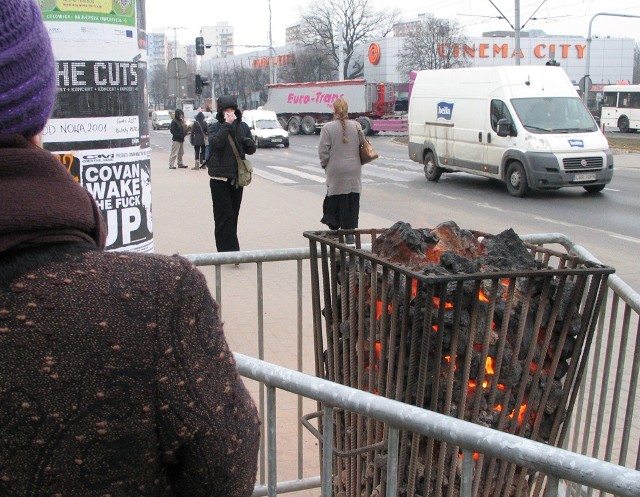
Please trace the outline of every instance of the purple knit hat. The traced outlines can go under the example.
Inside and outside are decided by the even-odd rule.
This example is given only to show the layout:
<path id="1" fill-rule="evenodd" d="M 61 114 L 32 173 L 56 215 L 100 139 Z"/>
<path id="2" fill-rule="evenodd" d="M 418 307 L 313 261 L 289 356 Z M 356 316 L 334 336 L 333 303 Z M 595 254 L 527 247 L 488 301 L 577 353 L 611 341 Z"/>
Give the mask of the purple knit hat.
<path id="1" fill-rule="evenodd" d="M 35 0 L 1 0 L 0 17 L 0 135 L 21 134 L 28 138 L 37 135 L 44 127 L 49 117 L 55 101 L 56 87 L 56 68 L 50 40 L 42 18 L 39 6 Z"/>

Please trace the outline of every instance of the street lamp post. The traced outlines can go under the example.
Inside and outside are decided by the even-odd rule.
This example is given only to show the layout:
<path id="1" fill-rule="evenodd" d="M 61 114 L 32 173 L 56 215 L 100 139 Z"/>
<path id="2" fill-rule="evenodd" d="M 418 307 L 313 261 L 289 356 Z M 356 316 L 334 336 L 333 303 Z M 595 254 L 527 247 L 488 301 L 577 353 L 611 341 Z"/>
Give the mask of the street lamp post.
<path id="1" fill-rule="evenodd" d="M 636 15 L 623 14 L 609 13 L 596 13 L 591 19 L 589 23 L 588 33 L 587 40 L 587 46 L 585 66 L 586 66 L 584 80 L 584 89 L 583 100 L 588 109 L 589 86 L 590 76 L 590 52 L 592 24 L 595 18 L 599 16 L 612 16 L 619 17 L 636 18 L 640 18 L 640 16 Z"/>
<path id="2" fill-rule="evenodd" d="M 270 84 L 274 84 L 276 82 L 274 60 L 274 52 L 272 36 L 272 21 L 271 0 L 269 0 L 268 4 L 269 10 L 269 74 Z"/>

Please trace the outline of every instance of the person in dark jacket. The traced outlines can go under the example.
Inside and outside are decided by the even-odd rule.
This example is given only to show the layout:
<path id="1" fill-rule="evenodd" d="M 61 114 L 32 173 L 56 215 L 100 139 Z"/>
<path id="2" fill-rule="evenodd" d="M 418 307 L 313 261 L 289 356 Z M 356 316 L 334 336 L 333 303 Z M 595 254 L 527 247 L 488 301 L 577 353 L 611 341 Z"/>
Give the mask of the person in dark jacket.
<path id="1" fill-rule="evenodd" d="M 175 169 L 174 165 L 177 159 L 178 168 L 186 168 L 187 166 L 183 164 L 184 146 L 184 140 L 187 133 L 187 128 L 183 119 L 184 114 L 182 110 L 176 109 L 174 113 L 174 118 L 170 125 L 170 132 L 172 136 L 172 146 L 169 159 L 169 169 Z"/>
<path id="2" fill-rule="evenodd" d="M 218 307 L 209 292 L 204 275 L 183 257 L 104 251 L 106 228 L 96 202 L 53 155 L 39 147 L 41 134 L 55 101 L 57 70 L 49 38 L 36 0 L 2 0 L 0 15 L 0 185 L 0 477 L 0 495 L 39 497 L 131 496 L 250 497 L 255 484 L 259 438 L 259 422 L 255 406 L 241 380 L 224 335 Z"/>
<path id="3" fill-rule="evenodd" d="M 207 126 L 203 112 L 198 112 L 195 118 L 195 120 L 191 128 L 190 141 L 194 148 L 195 154 L 195 161 L 193 169 L 197 169 L 204 168 L 205 156 L 205 150 L 207 130 Z"/>
<path id="4" fill-rule="evenodd" d="M 210 156 L 208 162 L 208 169 L 213 207 L 216 247 L 218 252 L 236 251 L 240 250 L 237 232 L 239 214 L 243 193 L 243 188 L 237 185 L 237 179 L 238 161 L 230 140 L 234 143 L 241 158 L 244 159 L 246 154 L 253 154 L 256 150 L 256 146 L 252 138 L 248 125 L 241 120 L 242 114 L 238 107 L 235 97 L 231 96 L 224 96 L 219 98 L 217 105 L 216 122 L 209 126 L 208 134 L 209 138 Z"/>

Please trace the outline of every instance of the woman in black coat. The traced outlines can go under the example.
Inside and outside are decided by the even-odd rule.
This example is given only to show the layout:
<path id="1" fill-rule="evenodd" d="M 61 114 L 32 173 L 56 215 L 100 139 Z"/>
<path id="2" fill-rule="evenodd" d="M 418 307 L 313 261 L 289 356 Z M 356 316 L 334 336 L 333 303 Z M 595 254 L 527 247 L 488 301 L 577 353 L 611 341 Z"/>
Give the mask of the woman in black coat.
<path id="1" fill-rule="evenodd" d="M 191 128 L 191 134 L 190 141 L 194 148 L 195 154 L 195 161 L 193 169 L 204 168 L 205 156 L 205 150 L 207 131 L 207 126 L 203 112 L 199 112 L 196 116 L 193 124 Z"/>
<path id="2" fill-rule="evenodd" d="M 237 233 L 237 227 L 240 208 L 244 188 L 237 186 L 238 161 L 230 140 L 234 143 L 241 159 L 256 152 L 256 147 L 247 124 L 242 121 L 242 114 L 238 107 L 235 97 L 231 96 L 224 96 L 219 98 L 217 107 L 216 122 L 211 125 L 208 131 L 210 152 L 211 156 L 208 161 L 208 169 L 213 207 L 216 247 L 218 252 L 240 251 Z"/>

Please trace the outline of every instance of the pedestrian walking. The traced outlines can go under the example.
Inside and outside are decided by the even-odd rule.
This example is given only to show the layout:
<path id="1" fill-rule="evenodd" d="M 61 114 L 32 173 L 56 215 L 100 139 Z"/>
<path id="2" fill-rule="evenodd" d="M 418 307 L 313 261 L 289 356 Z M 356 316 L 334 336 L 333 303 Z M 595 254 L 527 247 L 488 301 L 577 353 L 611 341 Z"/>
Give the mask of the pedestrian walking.
<path id="1" fill-rule="evenodd" d="M 208 134 L 211 158 L 207 161 L 215 226 L 214 230 L 217 252 L 240 251 L 237 231 L 239 214 L 244 188 L 237 186 L 238 164 L 236 154 L 232 145 L 232 140 L 242 160 L 247 155 L 255 153 L 256 147 L 247 124 L 242 121 L 242 114 L 238 107 L 235 97 L 231 96 L 221 96 L 217 103 L 216 122 L 209 126 Z"/>
<path id="2" fill-rule="evenodd" d="M 359 154 L 361 127 L 359 123 L 348 118 L 348 102 L 343 98 L 337 98 L 334 103 L 334 120 L 322 127 L 318 149 L 320 162 L 325 171 L 327 191 L 323 204 L 323 214 L 321 222 L 327 225 L 331 230 L 344 229 L 354 229 L 358 227 L 361 187 L 361 171 L 362 167 Z M 353 243 L 354 235 L 347 235 L 346 242 Z"/>
<path id="3" fill-rule="evenodd" d="M 99 208 L 90 193 L 76 181 L 56 157 L 41 148 L 41 135 L 54 104 L 59 73 L 37 0 L 2 0 L 0 19 L 0 289 L 0 494 L 10 496 L 215 496 L 250 497 L 255 484 L 259 438 L 259 423 L 255 406 L 241 380 L 225 338 L 217 304 L 210 295 L 204 275 L 185 258 L 152 254 L 104 252 L 106 229 Z"/>
<path id="4" fill-rule="evenodd" d="M 207 126 L 203 112 L 198 112 L 195 118 L 195 120 L 191 128 L 190 141 L 194 148 L 195 157 L 195 161 L 193 169 L 197 170 L 201 168 L 205 168 L 205 150 L 207 131 Z"/>
<path id="5" fill-rule="evenodd" d="M 183 164 L 184 146 L 184 140 L 187 133 L 187 127 L 183 120 L 184 112 L 177 108 L 174 113 L 174 117 L 170 125 L 170 132 L 172 136 L 172 147 L 169 159 L 169 169 L 175 169 L 176 158 L 177 160 L 177 168 L 186 168 L 187 166 Z"/>

